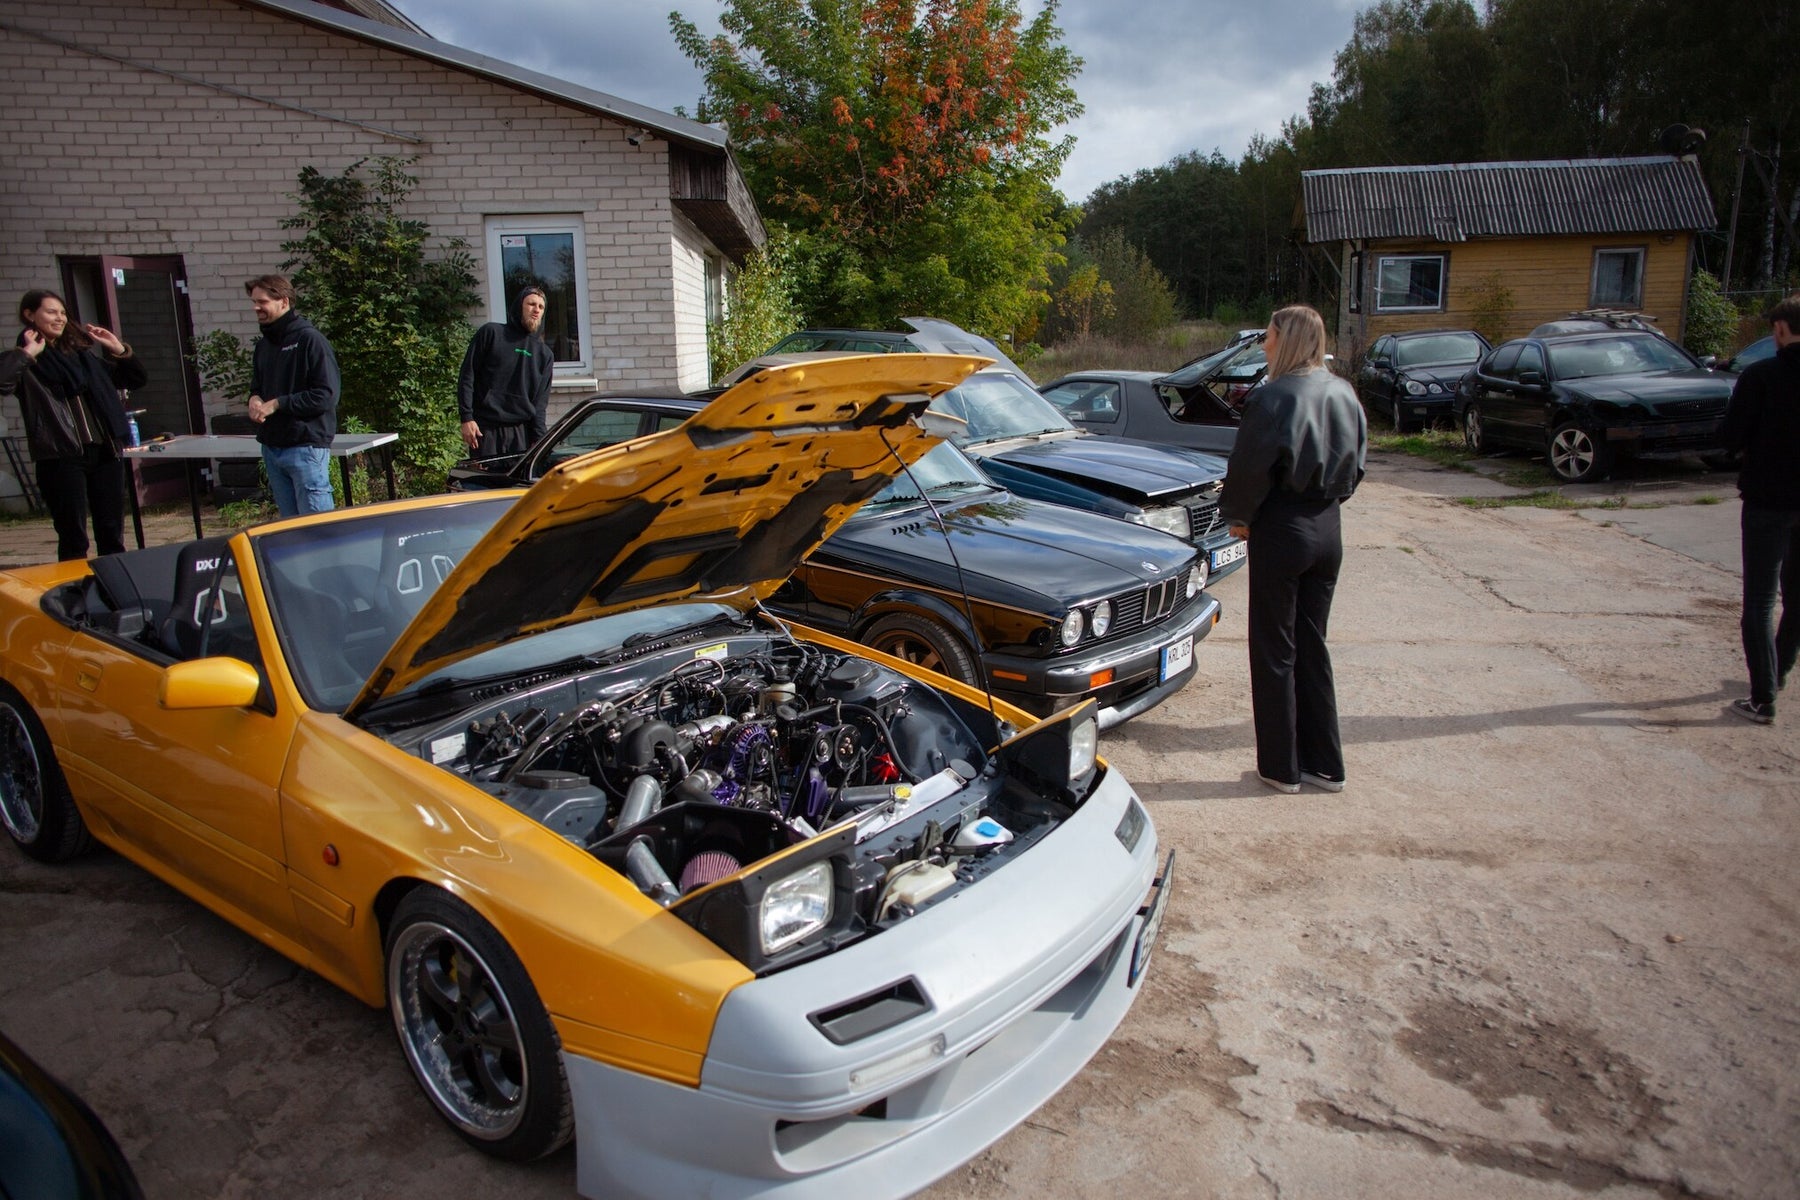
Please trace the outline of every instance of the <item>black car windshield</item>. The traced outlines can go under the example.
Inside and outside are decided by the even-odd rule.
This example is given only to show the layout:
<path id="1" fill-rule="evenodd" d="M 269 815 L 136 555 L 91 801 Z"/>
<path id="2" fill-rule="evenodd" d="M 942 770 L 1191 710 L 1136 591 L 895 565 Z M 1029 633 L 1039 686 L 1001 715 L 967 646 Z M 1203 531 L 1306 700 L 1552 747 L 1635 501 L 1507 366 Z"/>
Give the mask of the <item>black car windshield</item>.
<path id="1" fill-rule="evenodd" d="M 1261 337 L 1257 337 L 1246 342 L 1235 342 L 1215 352 L 1183 366 L 1163 377 L 1159 382 L 1181 388 L 1188 388 L 1213 377 L 1230 380 L 1256 379 L 1266 368 L 1267 360 Z"/>
<path id="2" fill-rule="evenodd" d="M 939 444 L 911 466 L 908 472 L 897 476 L 866 505 L 864 512 L 883 506 L 919 502 L 922 494 L 936 498 L 959 492 L 990 488 L 995 485 L 952 443 Z"/>
<path id="3" fill-rule="evenodd" d="M 1471 364 L 1481 357 L 1488 347 L 1477 334 L 1469 331 L 1396 339 L 1395 366 L 1406 367 Z"/>
<path id="4" fill-rule="evenodd" d="M 1622 333 L 1615 335 L 1549 343 L 1548 348 L 1552 376 L 1559 380 L 1616 375 L 1640 374 L 1693 369 L 1697 364 L 1676 346 L 1660 337 L 1646 333 Z"/>
<path id="5" fill-rule="evenodd" d="M 932 402 L 931 410 L 949 415 L 965 423 L 966 427 L 954 440 L 960 445 L 1038 434 L 1069 431 L 1077 428 L 1033 388 L 1007 371 L 989 371 L 976 374 Z"/>

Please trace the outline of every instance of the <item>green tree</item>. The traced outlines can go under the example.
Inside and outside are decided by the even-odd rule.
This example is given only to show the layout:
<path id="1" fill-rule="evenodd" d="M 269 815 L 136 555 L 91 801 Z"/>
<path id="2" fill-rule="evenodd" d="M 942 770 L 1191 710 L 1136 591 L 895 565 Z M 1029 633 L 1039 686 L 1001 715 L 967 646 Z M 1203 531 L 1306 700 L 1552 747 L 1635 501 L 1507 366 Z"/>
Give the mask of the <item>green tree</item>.
<path id="1" fill-rule="evenodd" d="M 746 0 L 729 0 L 720 18 L 723 33 L 709 40 L 678 13 L 670 16 L 677 43 L 704 75 L 701 117 L 724 120 L 759 206 L 791 231 L 804 311 L 808 322 L 887 326 L 901 316 L 929 312 L 991 335 L 1009 333 L 1031 320 L 1043 303 L 1069 220 L 1052 183 L 1071 145 L 1050 132 L 1080 112 L 1071 83 L 1080 63 L 1061 43 L 1054 1 L 1026 25 L 1014 0 Z"/>
<path id="2" fill-rule="evenodd" d="M 351 165 L 341 175 L 328 175 L 309 165 L 299 172 L 298 212 L 282 224 L 296 235 L 282 244 L 299 296 L 299 308 L 331 341 L 344 379 L 339 411 L 340 424 L 400 433 L 397 471 L 409 493 L 441 491 L 445 469 L 463 455 L 457 422 L 456 380 L 471 331 L 463 316 L 478 300 L 472 258 L 461 238 L 447 241 L 438 257 L 427 258 L 428 224 L 402 215 L 406 199 L 417 180 L 406 171 L 412 160 L 381 156 L 365 176 L 366 160 Z"/>
<path id="3" fill-rule="evenodd" d="M 1683 339 L 1686 348 L 1697 356 L 1730 354 L 1737 335 L 1740 317 L 1738 311 L 1721 293 L 1719 280 L 1705 270 L 1696 270 L 1690 282 Z"/>
<path id="4" fill-rule="evenodd" d="M 733 274 L 728 284 L 725 317 L 709 331 L 709 364 L 711 377 L 715 380 L 759 354 L 781 338 L 801 328 L 802 320 L 796 297 L 798 289 L 791 240 L 778 233 L 748 257 Z"/>

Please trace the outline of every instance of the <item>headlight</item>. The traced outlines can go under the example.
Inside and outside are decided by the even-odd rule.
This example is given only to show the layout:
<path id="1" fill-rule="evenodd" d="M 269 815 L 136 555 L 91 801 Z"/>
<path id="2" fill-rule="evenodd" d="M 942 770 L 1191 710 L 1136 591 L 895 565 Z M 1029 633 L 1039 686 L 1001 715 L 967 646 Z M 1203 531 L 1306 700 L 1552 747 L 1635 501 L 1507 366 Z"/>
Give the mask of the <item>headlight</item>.
<path id="1" fill-rule="evenodd" d="M 1112 609 L 1109 601 L 1101 601 L 1093 608 L 1090 623 L 1093 634 L 1096 638 L 1104 637 L 1110 627 L 1112 619 Z"/>
<path id="2" fill-rule="evenodd" d="M 1073 780 L 1080 779 L 1094 768 L 1097 758 L 1098 729 L 1097 721 L 1091 712 L 1074 721 L 1070 732 L 1069 753 L 1069 778 Z"/>
<path id="3" fill-rule="evenodd" d="M 1407 380 L 1405 386 L 1406 391 L 1412 395 L 1424 395 L 1427 389 L 1425 385 L 1416 380 Z"/>
<path id="4" fill-rule="evenodd" d="M 1060 642 L 1066 647 L 1072 647 L 1080 641 L 1085 627 L 1085 620 L 1080 609 L 1072 609 L 1062 622 L 1059 632 Z"/>
<path id="5" fill-rule="evenodd" d="M 1185 509 L 1179 506 L 1163 506 L 1144 510 L 1129 517 L 1132 521 L 1164 532 L 1185 540 L 1189 537 L 1190 527 L 1189 516 Z"/>
<path id="6" fill-rule="evenodd" d="M 801 940 L 825 926 L 831 918 L 833 897 L 833 877 L 830 862 L 819 862 L 770 885 L 764 893 L 759 909 L 760 936 L 764 954 L 773 954 Z"/>
<path id="7" fill-rule="evenodd" d="M 1429 394 L 1442 394 L 1446 389 L 1440 383 L 1433 381 L 1428 385 L 1427 390 Z"/>
<path id="8" fill-rule="evenodd" d="M 1197 564 L 1190 571 L 1187 578 L 1187 597 L 1190 599 L 1197 595 L 1204 589 L 1206 581 L 1205 569 L 1203 565 Z"/>

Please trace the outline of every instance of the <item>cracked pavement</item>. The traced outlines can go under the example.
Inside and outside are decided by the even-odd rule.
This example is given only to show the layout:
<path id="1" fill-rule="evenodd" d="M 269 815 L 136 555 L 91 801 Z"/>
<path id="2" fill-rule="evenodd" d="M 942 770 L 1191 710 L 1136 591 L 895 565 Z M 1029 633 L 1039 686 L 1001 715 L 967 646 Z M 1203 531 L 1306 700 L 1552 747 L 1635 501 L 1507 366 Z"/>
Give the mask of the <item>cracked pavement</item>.
<path id="1" fill-rule="evenodd" d="M 1197 653 L 1199 675 L 1175 700 L 1105 736 L 1102 750 L 1138 787 L 1177 858 L 1177 883 L 1143 995 L 1115 1037 L 1074 1081 L 1023 1125 L 924 1194 L 937 1200 L 1087 1198 L 1112 1192 L 1183 1197 L 1792 1197 L 1800 1171 L 1800 907 L 1792 896 L 1800 834 L 1800 704 L 1764 729 L 1724 711 L 1745 689 L 1737 636 L 1736 502 L 1665 510 L 1468 509 L 1451 500 L 1502 485 L 1380 454 L 1345 516 L 1347 555 L 1331 636 L 1351 786 L 1342 795 L 1275 796 L 1254 776 L 1243 636 L 1244 573 L 1216 585 L 1226 617 Z M 154 1200 L 194 1197 L 573 1197 L 573 1154 L 524 1167 L 487 1161 L 443 1126 L 406 1071 L 387 1019 L 220 922 L 137 868 L 103 851 L 62 869 L 32 863 L 0 844 L 0 1025 L 106 1118 Z"/>

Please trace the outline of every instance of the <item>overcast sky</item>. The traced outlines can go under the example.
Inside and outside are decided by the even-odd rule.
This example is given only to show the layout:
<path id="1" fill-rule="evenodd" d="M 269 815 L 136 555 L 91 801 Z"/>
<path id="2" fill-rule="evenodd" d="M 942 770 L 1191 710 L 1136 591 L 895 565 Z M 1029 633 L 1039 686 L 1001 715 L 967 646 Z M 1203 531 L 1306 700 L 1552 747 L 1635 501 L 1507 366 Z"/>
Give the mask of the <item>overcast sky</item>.
<path id="1" fill-rule="evenodd" d="M 1085 62 L 1075 86 L 1086 113 L 1066 130 L 1077 139 L 1059 183 L 1067 199 L 1078 203 L 1101 184 L 1191 151 L 1237 159 L 1255 133 L 1276 137 L 1285 118 L 1303 112 L 1312 82 L 1329 80 L 1332 55 L 1348 41 L 1355 12 L 1372 0 L 1065 0 L 1058 14 L 1065 42 Z M 676 0 L 662 5 L 635 0 L 391 0 L 437 39 L 655 108 L 694 111 L 702 89 L 699 74 L 673 43 L 666 16 L 672 7 L 706 33 L 718 32 L 719 0 Z M 1027 19 L 1039 10 L 1036 0 L 1021 0 Z"/>

